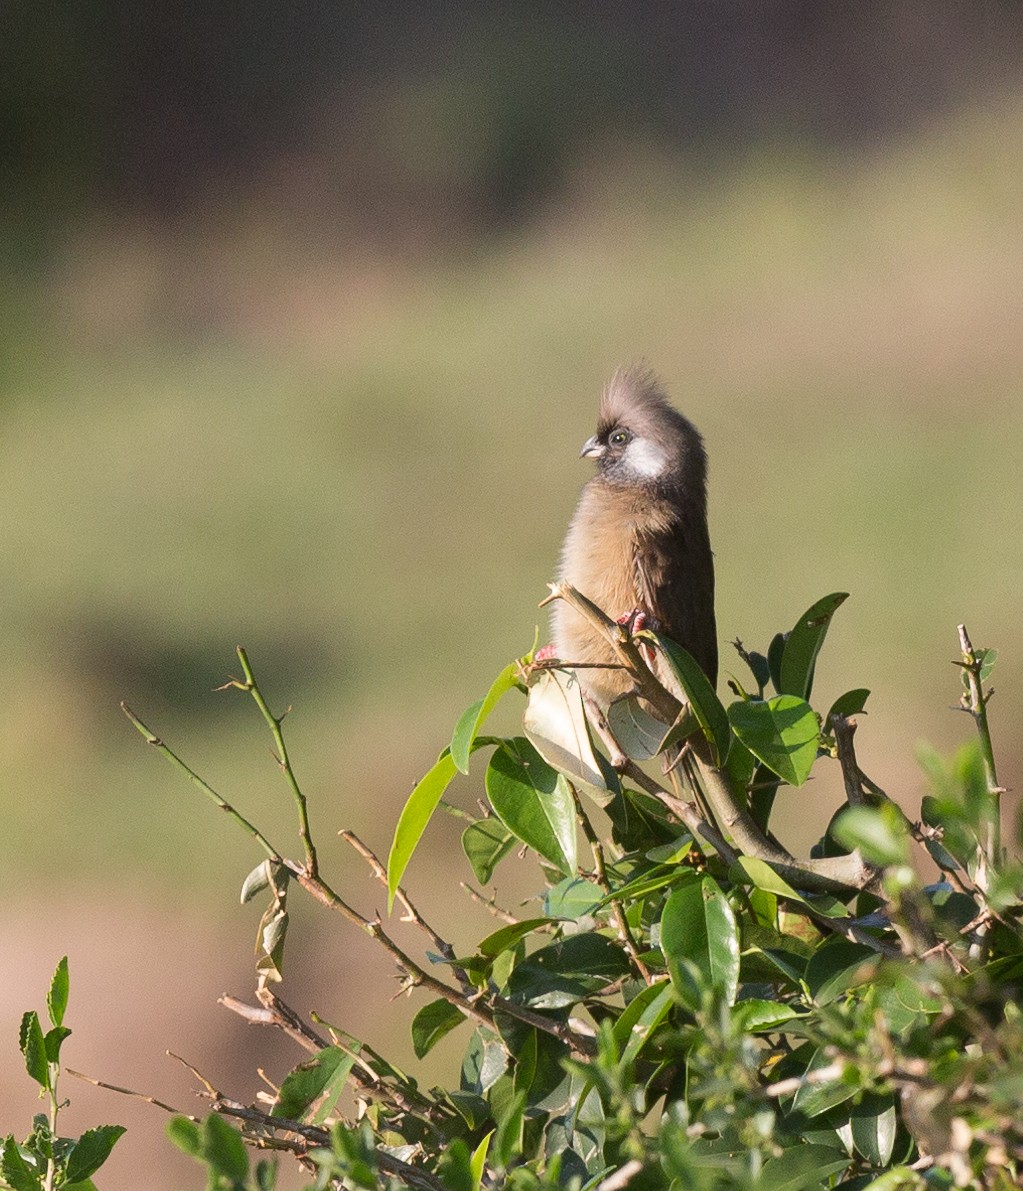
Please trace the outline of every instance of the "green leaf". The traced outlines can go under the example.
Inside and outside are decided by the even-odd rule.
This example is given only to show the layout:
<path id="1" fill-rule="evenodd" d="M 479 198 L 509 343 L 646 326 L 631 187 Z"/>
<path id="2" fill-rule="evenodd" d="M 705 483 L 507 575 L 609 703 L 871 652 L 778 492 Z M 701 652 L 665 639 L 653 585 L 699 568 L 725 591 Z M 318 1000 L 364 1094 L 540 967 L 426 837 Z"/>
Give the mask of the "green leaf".
<path id="1" fill-rule="evenodd" d="M 257 1191 L 275 1191 L 277 1180 L 277 1162 L 264 1159 L 257 1162 L 255 1170 L 255 1182 Z"/>
<path id="2" fill-rule="evenodd" d="M 13 1191 L 42 1191 L 42 1179 L 23 1157 L 13 1136 L 8 1135 L 4 1140 L 2 1152 L 0 1156 L 0 1174 Z"/>
<path id="3" fill-rule="evenodd" d="M 686 650 L 673 641 L 656 633 L 645 630 L 636 636 L 644 637 L 649 636 L 658 646 L 686 695 L 699 724 L 712 748 L 716 765 L 721 765 L 727 755 L 731 736 L 728 717 L 710 682 L 696 661 Z"/>
<path id="4" fill-rule="evenodd" d="M 885 1167 L 891 1160 L 896 1138 L 898 1122 L 894 1096 L 890 1093 L 880 1094 L 867 1094 L 851 1111 L 850 1120 L 854 1145 L 865 1160 L 875 1167 Z"/>
<path id="5" fill-rule="evenodd" d="M 471 1156 L 464 1138 L 457 1138 L 443 1148 L 438 1166 L 438 1173 L 445 1191 L 474 1191 L 474 1179 Z M 376 1181 L 370 1186 L 377 1186 Z"/>
<path id="6" fill-rule="evenodd" d="M 808 777 L 817 754 L 819 730 L 816 716 L 804 699 L 788 694 L 783 694 L 766 701 L 738 701 L 728 708 L 727 717 L 736 734 L 745 746 L 774 773 L 793 786 L 800 786 Z"/>
<path id="7" fill-rule="evenodd" d="M 464 1014 L 456 1007 L 446 1000 L 442 998 L 425 1005 L 416 1014 L 411 1025 L 411 1032 L 414 1049 L 417 1058 L 422 1059 L 439 1040 L 465 1020 Z"/>
<path id="8" fill-rule="evenodd" d="M 499 1169 L 506 1169 L 522 1152 L 522 1136 L 526 1098 L 526 1091 L 521 1091 L 514 1094 L 509 1103 L 502 1105 L 502 1110 L 494 1114 L 497 1124 L 493 1146 L 495 1163 Z"/>
<path id="9" fill-rule="evenodd" d="M 786 640 L 781 660 L 779 676 L 779 694 L 793 695 L 801 699 L 809 698 L 812 686 L 815 663 L 835 611 L 848 597 L 848 593 L 839 592 L 826 596 L 811 606 L 798 621 Z"/>
<path id="10" fill-rule="evenodd" d="M 477 1027 L 471 1037 L 462 1061 L 461 1074 L 461 1086 L 465 1095 L 482 1096 L 505 1074 L 509 1061 L 508 1052 L 498 1037 L 485 1027 Z M 472 1100 L 466 1103 L 455 1095 L 451 1095 L 452 1103 L 471 1129 L 476 1130 L 488 1116 L 487 1105 L 482 1101 Z"/>
<path id="11" fill-rule="evenodd" d="M 798 1144 L 765 1163 L 757 1185 L 757 1191 L 800 1191 L 804 1189 L 825 1187 L 827 1178 L 849 1167 L 849 1157 L 828 1146 Z"/>
<path id="12" fill-rule="evenodd" d="M 552 922 L 550 918 L 543 917 L 524 920 L 503 927 L 483 939 L 479 944 L 477 950 L 483 955 L 491 959 L 495 958 L 509 948 L 514 946 L 521 939 L 532 933 L 539 928 L 552 926 Z"/>
<path id="13" fill-rule="evenodd" d="M 506 742 L 493 753 L 487 772 L 485 784 L 492 807 L 505 826 L 527 845 L 567 875 L 575 873 L 577 849 L 575 804 L 565 779 L 547 764 L 528 740 L 517 738 Z"/>
<path id="14" fill-rule="evenodd" d="M 30 1077 L 44 1089 L 51 1090 L 50 1075 L 46 1053 L 45 1041 L 38 1015 L 35 1011 L 28 1011 L 23 1015 L 20 1030 L 20 1048 L 25 1059 L 26 1069 Z"/>
<path id="15" fill-rule="evenodd" d="M 580 877 L 568 877 L 549 889 L 544 897 L 543 904 L 544 913 L 549 917 L 575 921 L 594 915 L 604 898 L 603 890 L 593 882 Z"/>
<path id="16" fill-rule="evenodd" d="M 194 1157 L 198 1157 L 201 1150 L 201 1137 L 199 1127 L 197 1123 L 184 1116 L 173 1116 L 167 1126 L 167 1133 L 172 1142 L 185 1153 Z"/>
<path id="17" fill-rule="evenodd" d="M 552 767 L 565 775 L 578 787 L 582 787 L 603 807 L 620 788 L 620 780 L 608 763 L 594 751 L 578 679 L 573 674 L 556 670 L 543 670 L 530 683 L 528 703 L 523 719 L 525 734 L 537 751 Z"/>
<path id="18" fill-rule="evenodd" d="M 55 1026 L 44 1035 L 44 1044 L 47 1060 L 51 1065 L 59 1062 L 60 1050 L 63 1042 L 72 1032 L 69 1027 Z"/>
<path id="19" fill-rule="evenodd" d="M 871 693 L 869 689 L 863 688 L 856 688 L 845 693 L 837 698 L 830 708 L 824 720 L 824 727 L 827 732 L 831 732 L 831 723 L 832 717 L 838 715 L 847 717 L 863 712 L 867 698 Z"/>
<path id="20" fill-rule="evenodd" d="M 495 867 L 515 846 L 516 838 L 495 816 L 471 823 L 464 831 L 461 839 L 462 847 L 480 884 L 485 885 L 491 881 Z"/>
<path id="21" fill-rule="evenodd" d="M 216 1113 L 209 1113 L 201 1124 L 201 1157 L 210 1165 L 212 1172 L 243 1184 L 247 1180 L 249 1169 L 248 1156 L 244 1142 L 238 1130 Z"/>
<path id="22" fill-rule="evenodd" d="M 768 1031 L 773 1032 L 786 1023 L 801 1016 L 790 1004 L 774 1001 L 754 998 L 737 1002 L 732 1011 L 732 1019 L 739 1031 L 746 1033 L 752 1033 Z"/>
<path id="23" fill-rule="evenodd" d="M 825 1079 L 820 1073 L 828 1074 L 827 1070 L 834 1064 L 834 1057 L 824 1048 L 816 1048 L 805 1070 L 807 1081 L 801 1085 L 794 1096 L 792 1108 L 810 1119 L 817 1117 L 830 1109 L 851 1099 L 860 1089 L 856 1080 L 833 1074 Z"/>
<path id="24" fill-rule="evenodd" d="M 466 775 L 469 770 L 469 761 L 473 744 L 480 729 L 504 694 L 518 685 L 518 662 L 508 663 L 495 679 L 484 698 L 467 709 L 460 718 L 453 733 L 450 748 L 450 754 L 457 769 Z"/>
<path id="25" fill-rule="evenodd" d="M 68 1001 L 69 991 L 69 978 L 68 959 L 65 955 L 58 963 L 52 979 L 47 998 L 48 1012 L 51 1024 L 58 1027 L 62 1024 Z"/>
<path id="26" fill-rule="evenodd" d="M 606 936 L 593 932 L 588 932 L 569 936 L 538 950 L 519 963 L 512 971 L 508 984 L 510 997 L 520 1003 L 543 1009 L 557 1009 L 574 1004 L 587 995 L 598 991 L 630 972 L 628 960 L 621 948 Z"/>
<path id="27" fill-rule="evenodd" d="M 812 955 L 807 965 L 804 978 L 812 996 L 818 1005 L 823 1005 L 835 1000 L 853 988 L 871 982 L 875 977 L 878 958 L 877 953 L 865 945 L 837 938 L 824 942 Z"/>
<path id="28" fill-rule="evenodd" d="M 492 1129 L 484 1137 L 473 1153 L 470 1164 L 471 1168 L 473 1191 L 480 1191 L 486 1166 L 486 1160 L 491 1140 L 495 1134 Z"/>
<path id="29" fill-rule="evenodd" d="M 771 672 L 767 657 L 756 651 L 740 651 L 740 655 L 746 663 L 756 682 L 761 693 L 771 679 Z"/>
<path id="30" fill-rule="evenodd" d="M 88 1179 L 105 1163 L 117 1141 L 127 1131 L 123 1126 L 109 1125 L 92 1128 L 85 1131 L 73 1146 L 67 1159 L 66 1178 L 67 1183 L 77 1183 Z"/>
<path id="31" fill-rule="evenodd" d="M 635 1060 L 654 1032 L 669 1012 L 674 1002 L 674 993 L 671 985 L 662 983 L 645 987 L 628 1005 L 614 1024 L 613 1033 L 621 1051 L 623 1063 L 630 1063 Z M 579 1103 L 586 1097 L 580 1096 Z"/>
<path id="32" fill-rule="evenodd" d="M 734 867 L 739 869 L 742 875 L 750 880 L 756 888 L 810 907 L 817 913 L 832 918 L 846 917 L 848 912 L 845 906 L 835 898 L 816 898 L 809 900 L 797 891 L 778 875 L 768 863 L 758 858 L 747 856 L 739 856 Z"/>
<path id="33" fill-rule="evenodd" d="M 785 633 L 778 633 L 773 637 L 769 647 L 767 657 L 770 676 L 777 692 L 781 693 L 781 679 L 780 674 L 782 659 L 786 642 L 789 634 Z"/>
<path id="34" fill-rule="evenodd" d="M 885 802 L 876 807 L 856 806 L 847 808 L 837 818 L 830 829 L 836 840 L 846 848 L 859 850 L 868 862 L 880 866 L 904 865 L 909 863 L 909 835 L 904 815 L 893 804 Z"/>
<path id="35" fill-rule="evenodd" d="M 661 750 L 665 734 L 665 725 L 646 711 L 634 696 L 613 700 L 606 713 L 607 723 L 615 739 L 628 757 L 638 761 L 649 760 L 658 755 Z"/>
<path id="36" fill-rule="evenodd" d="M 665 903 L 660 925 L 660 945 L 667 961 L 671 981 L 682 1002 L 693 1011 L 702 1010 L 707 994 L 723 999 L 729 1005 L 735 1002 L 740 964 L 738 928 L 734 914 L 725 894 L 711 877 L 705 876 L 698 882 L 689 882 L 673 892 Z"/>
<path id="37" fill-rule="evenodd" d="M 315 1116 L 322 1121 L 333 1109 L 355 1061 L 355 1056 L 346 1052 L 338 1046 L 329 1046 L 322 1049 L 310 1059 L 295 1067 L 284 1079 L 277 1100 L 271 1112 L 272 1116 L 307 1123 L 317 1123 L 306 1117 L 313 1104 L 318 1104 Z"/>
<path id="38" fill-rule="evenodd" d="M 446 751 L 414 788 L 402 811 L 395 832 L 388 859 L 388 912 L 392 908 L 395 895 L 408 864 L 442 796 L 457 772 L 456 764 L 450 753 Z"/>
<path id="39" fill-rule="evenodd" d="M 13 1136 L 9 1135 L 4 1141 L 3 1148 L 0 1152 L 0 1175 L 3 1179 L 3 1186 L 8 1186 L 15 1191 L 43 1191 L 42 1175 L 36 1173 L 35 1169 L 23 1156 Z"/>

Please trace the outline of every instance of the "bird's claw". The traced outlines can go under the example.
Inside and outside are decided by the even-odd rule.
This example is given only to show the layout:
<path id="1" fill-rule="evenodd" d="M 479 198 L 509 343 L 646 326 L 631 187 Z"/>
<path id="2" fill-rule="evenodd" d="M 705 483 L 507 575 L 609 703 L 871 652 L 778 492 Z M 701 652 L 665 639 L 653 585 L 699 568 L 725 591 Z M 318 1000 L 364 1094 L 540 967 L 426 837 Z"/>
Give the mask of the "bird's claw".
<path id="1" fill-rule="evenodd" d="M 646 613 L 640 609 L 636 608 L 618 617 L 616 623 L 626 628 L 631 636 L 641 631 L 647 626 L 648 618 Z"/>

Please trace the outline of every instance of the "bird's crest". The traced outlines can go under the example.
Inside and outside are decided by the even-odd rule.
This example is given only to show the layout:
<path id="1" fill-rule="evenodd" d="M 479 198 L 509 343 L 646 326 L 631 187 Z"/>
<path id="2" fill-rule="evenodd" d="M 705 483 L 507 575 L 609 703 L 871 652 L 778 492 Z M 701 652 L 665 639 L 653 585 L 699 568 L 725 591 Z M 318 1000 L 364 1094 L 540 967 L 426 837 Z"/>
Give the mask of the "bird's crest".
<path id="1" fill-rule="evenodd" d="M 622 422 L 627 422 L 643 416 L 663 417 L 665 413 L 678 417 L 677 413 L 670 404 L 655 374 L 647 367 L 640 365 L 618 369 L 605 388 L 601 399 L 598 422 L 598 435 L 609 431 Z"/>

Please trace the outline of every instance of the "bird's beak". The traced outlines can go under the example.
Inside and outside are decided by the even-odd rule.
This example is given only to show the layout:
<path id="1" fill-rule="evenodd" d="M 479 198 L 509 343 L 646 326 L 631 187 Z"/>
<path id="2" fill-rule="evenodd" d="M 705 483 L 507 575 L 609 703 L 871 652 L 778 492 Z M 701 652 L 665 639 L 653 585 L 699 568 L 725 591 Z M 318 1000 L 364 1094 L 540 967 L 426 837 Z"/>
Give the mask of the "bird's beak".
<path id="1" fill-rule="evenodd" d="M 599 442 L 595 434 L 585 442 L 580 453 L 580 458 L 587 458 L 591 457 L 598 458 L 602 456 L 606 451 L 606 447 Z"/>

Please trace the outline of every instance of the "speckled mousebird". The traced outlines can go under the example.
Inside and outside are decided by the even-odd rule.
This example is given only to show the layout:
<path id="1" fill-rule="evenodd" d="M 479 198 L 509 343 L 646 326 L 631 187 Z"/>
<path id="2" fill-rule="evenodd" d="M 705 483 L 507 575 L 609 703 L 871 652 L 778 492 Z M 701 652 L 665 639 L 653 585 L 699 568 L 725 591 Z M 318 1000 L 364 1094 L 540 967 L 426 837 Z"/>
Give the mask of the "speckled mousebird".
<path id="1" fill-rule="evenodd" d="M 718 661 L 714 599 L 714 569 L 707 522 L 706 455 L 700 434 L 693 424 L 671 406 L 655 376 L 644 368 L 618 370 L 602 394 L 596 434 L 585 442 L 580 456 L 596 460 L 597 472 L 584 488 L 564 542 L 559 575 L 613 618 L 641 613 L 648 625 L 682 645 L 696 660 L 712 683 L 716 684 Z M 614 663 L 617 659 L 607 642 L 587 621 L 562 600 L 552 605 L 553 650 L 563 662 Z M 627 673 L 620 669 L 586 668 L 575 671 L 585 692 L 603 707 L 632 688 Z"/>

